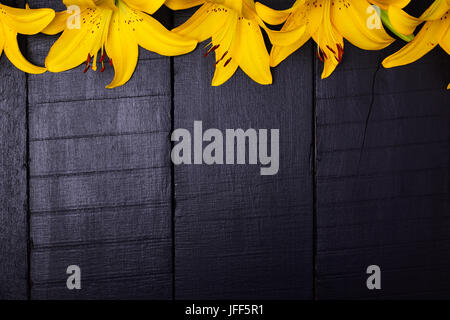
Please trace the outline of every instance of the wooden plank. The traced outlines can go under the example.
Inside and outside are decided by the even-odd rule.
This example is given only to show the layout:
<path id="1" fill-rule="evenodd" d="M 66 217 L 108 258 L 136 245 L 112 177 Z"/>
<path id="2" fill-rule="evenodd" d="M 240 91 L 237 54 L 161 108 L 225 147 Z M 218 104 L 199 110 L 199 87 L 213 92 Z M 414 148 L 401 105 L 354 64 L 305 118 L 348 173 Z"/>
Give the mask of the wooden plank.
<path id="1" fill-rule="evenodd" d="M 318 159 L 317 164 L 318 269 L 318 298 L 325 299 L 365 298 L 437 298 L 450 296 L 448 270 L 450 266 L 449 178 L 449 96 L 445 89 L 449 76 L 449 62 L 442 50 L 437 49 L 418 62 L 408 66 L 394 69 L 378 69 L 382 59 L 399 48 L 399 44 L 380 52 L 364 52 L 346 43 L 345 61 L 328 80 L 316 79 Z M 382 290 L 368 290 L 366 286 L 366 268 L 370 265 L 380 265 Z"/>
<path id="2" fill-rule="evenodd" d="M 141 50 L 139 63 L 135 74 L 128 84 L 118 89 L 107 90 L 103 87 L 113 78 L 112 69 L 108 68 L 103 74 L 91 72 L 83 74 L 83 67 L 57 74 L 29 77 L 30 129 L 30 178 L 31 234 L 33 242 L 31 257 L 32 299 L 172 299 L 171 177 L 170 164 L 171 92 L 170 59 Z M 30 41 L 29 52 L 35 60 L 42 61 L 55 37 L 39 36 Z M 69 291 L 66 287 L 66 268 L 70 265 L 79 265 L 82 273 L 82 289 Z M 42 0 L 29 3 L 33 7 L 53 6 L 52 2 Z M 164 11 L 160 17 L 167 19 L 168 12 Z"/>
<path id="3" fill-rule="evenodd" d="M 176 58 L 174 63 L 175 77 L 174 116 L 175 128 L 184 128 L 193 133 L 194 120 L 203 121 L 203 128 L 232 129 L 280 129 L 280 170 L 276 176 L 260 176 L 259 166 L 245 165 L 181 165 L 175 167 L 175 286 L 175 298 L 180 299 L 282 299 L 311 298 L 313 293 L 312 224 L 312 172 L 310 166 L 310 148 L 312 140 L 312 48 L 308 45 L 301 51 L 295 54 L 273 72 L 275 81 L 273 86 L 261 86 L 254 83 L 240 70 L 223 86 L 216 88 L 210 86 L 214 64 L 213 57 L 202 58 L 204 50 L 202 44 L 193 54 Z M 287 8 L 292 1 L 265 1 L 265 3 Z M 177 15 L 178 24 L 187 17 Z"/>
<path id="4" fill-rule="evenodd" d="M 3 53 L 0 63 L 0 74 L 1 78 L 0 89 L 1 98 L 0 105 L 0 228 L 0 299 L 27 299 L 27 279 L 28 269 L 27 246 L 28 239 L 27 232 L 27 197 L 26 142 L 27 136 L 26 113 L 26 75 L 14 67 Z M 9 1 L 1 2 L 6 5 L 17 6 L 18 1 Z"/>

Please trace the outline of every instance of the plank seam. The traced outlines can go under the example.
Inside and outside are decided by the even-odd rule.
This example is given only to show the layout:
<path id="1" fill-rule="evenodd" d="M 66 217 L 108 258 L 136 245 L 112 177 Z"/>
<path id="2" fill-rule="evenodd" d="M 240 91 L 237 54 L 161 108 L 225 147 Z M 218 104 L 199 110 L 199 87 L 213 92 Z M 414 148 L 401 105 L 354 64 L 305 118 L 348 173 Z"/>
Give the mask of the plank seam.
<path id="1" fill-rule="evenodd" d="M 40 138 L 34 138 L 30 139 L 30 142 L 41 142 L 50 141 L 69 140 L 90 139 L 110 137 L 116 137 L 140 135 L 146 135 L 162 133 L 169 134 L 169 132 L 165 130 L 150 130 L 148 131 L 142 131 L 115 133 L 94 134 L 86 135 L 61 136 L 54 137 Z"/>
<path id="2" fill-rule="evenodd" d="M 445 89 L 441 88 L 426 88 L 422 89 L 413 89 L 389 92 L 381 92 L 377 93 L 373 92 L 362 94 L 351 95 L 345 96 L 337 96 L 319 97 L 315 98 L 320 101 L 323 100 L 332 100 L 339 99 L 358 98 L 363 97 L 382 96 L 386 96 L 402 94 L 409 93 L 414 93 L 435 92 L 433 91 L 440 92 L 441 92 Z M 445 94 L 445 92 L 442 93 Z"/>
<path id="3" fill-rule="evenodd" d="M 316 70 L 315 47 L 312 45 L 312 117 L 312 146 L 311 150 L 312 156 L 312 173 L 313 177 L 312 181 L 313 187 L 312 211 L 313 217 L 313 260 L 313 299 L 318 301 L 318 229 L 318 219 L 317 215 L 318 211 L 317 201 L 318 183 L 318 171 L 317 173 L 318 165 L 317 163 L 318 159 L 318 143 L 317 145 L 318 138 L 317 101 Z"/>
<path id="4" fill-rule="evenodd" d="M 389 122 L 400 121 L 416 119 L 434 119 L 436 118 L 441 119 L 443 115 L 441 114 L 431 114 L 427 115 L 420 115 L 406 116 L 390 118 L 378 119 L 372 119 L 371 122 L 374 123 Z M 320 123 L 319 122 L 318 127 L 328 127 L 354 125 L 362 124 L 366 122 L 363 120 L 357 120 L 355 121 L 333 122 L 328 122 Z"/>
<path id="5" fill-rule="evenodd" d="M 176 206 L 175 187 L 175 165 L 171 160 L 171 182 L 170 180 L 171 188 L 171 223 L 172 245 L 172 300 L 175 301 L 176 299 L 176 277 L 175 273 L 176 269 L 175 261 L 176 257 L 176 248 L 175 211 Z M 175 82 L 174 61 L 174 57 L 171 57 L 170 60 L 171 94 L 171 107 L 170 111 L 171 123 L 171 131 L 173 132 L 175 129 Z M 174 25 L 174 15 L 172 14 L 170 16 L 172 28 Z M 171 151 L 175 145 L 174 141 L 170 141 L 171 145 Z"/>
<path id="6" fill-rule="evenodd" d="M 123 237 L 125 238 L 97 239 L 93 239 L 89 241 L 71 241 L 48 244 L 35 245 L 34 250 L 43 252 L 50 250 L 56 249 L 81 248 L 86 247 L 95 248 L 101 246 L 120 244 L 150 243 L 164 243 L 164 241 L 170 240 L 170 237 L 128 237 L 130 238 Z"/>
<path id="7" fill-rule="evenodd" d="M 382 146 L 378 146 L 366 147 L 366 152 L 370 150 L 381 150 L 393 148 L 396 148 L 411 147 L 424 145 L 425 146 L 432 144 L 447 144 L 450 142 L 450 138 L 445 140 L 435 140 L 420 142 L 415 142 L 399 144 L 388 145 Z M 351 152 L 358 151 L 361 149 L 359 148 L 345 148 L 341 149 L 333 149 L 320 151 L 319 154 L 337 153 L 344 152 Z"/>
<path id="8" fill-rule="evenodd" d="M 146 202 L 131 203 L 127 204 L 123 203 L 119 203 L 108 206 L 93 206 L 89 207 L 89 206 L 74 208 L 64 208 L 64 207 L 48 210 L 41 210 L 31 211 L 31 215 L 50 215 L 55 213 L 62 214 L 67 214 L 76 212 L 87 211 L 100 211 L 105 210 L 130 208 L 139 207 L 161 208 L 165 208 L 167 206 L 167 202 L 163 201 L 160 202 L 156 201 L 148 201 Z"/>
<path id="9" fill-rule="evenodd" d="M 62 100 L 46 101 L 38 102 L 31 104 L 31 107 L 36 108 L 36 107 L 40 107 L 43 105 L 48 105 L 62 103 L 73 103 L 82 102 L 103 101 L 109 101 L 114 100 L 142 98 L 161 97 L 168 97 L 171 95 L 167 93 L 163 93 L 165 94 L 151 94 L 143 95 L 129 96 L 107 97 L 100 98 L 90 97 L 86 97 L 81 99 Z"/>
<path id="10" fill-rule="evenodd" d="M 31 170 L 31 166 L 30 161 L 31 157 L 30 152 L 30 121 L 29 112 L 30 108 L 29 101 L 29 96 L 28 75 L 26 72 L 25 77 L 25 89 L 26 101 L 25 105 L 26 111 L 26 173 L 26 216 L 27 224 L 26 222 L 27 242 L 27 300 L 31 300 L 32 283 L 31 270 L 31 258 L 33 245 L 33 241 L 31 237 L 31 208 L 30 204 L 31 192 L 30 182 Z M 27 51 L 27 45 L 25 45 L 25 51 Z"/>
<path id="11" fill-rule="evenodd" d="M 318 177 L 321 182 L 345 180 L 346 179 L 362 178 L 367 179 L 378 178 L 382 178 L 392 176 L 396 176 L 407 175 L 413 173 L 428 173 L 431 171 L 436 171 L 447 170 L 447 167 L 440 166 L 434 167 L 414 169 L 409 169 L 393 171 L 387 171 L 371 173 L 354 175 L 325 175 L 323 176 L 319 175 Z"/>
<path id="12" fill-rule="evenodd" d="M 404 199 L 411 199 L 418 200 L 418 198 L 422 198 L 437 197 L 446 196 L 442 199 L 447 199 L 448 197 L 448 193 L 429 193 L 431 194 L 408 195 L 399 196 L 385 197 L 366 199 L 357 200 L 349 201 L 333 202 L 323 203 L 322 202 L 321 207 L 326 208 L 334 207 L 336 208 L 340 207 L 344 208 L 354 204 L 364 204 L 368 202 L 375 202 L 395 200 Z"/>
<path id="13" fill-rule="evenodd" d="M 115 275 L 108 275 L 105 277 L 83 276 L 83 281 L 89 281 L 89 283 L 107 282 L 111 282 L 111 280 L 118 280 L 118 281 L 122 280 L 145 279 L 152 279 L 159 276 L 169 275 L 171 272 L 152 272 L 151 274 L 139 273 L 132 274 L 128 275 L 123 275 L 119 274 Z M 46 281 L 36 282 L 36 286 L 42 286 L 47 287 L 56 286 L 60 286 L 64 280 L 52 280 Z"/>
<path id="14" fill-rule="evenodd" d="M 38 180 L 41 179 L 49 179 L 65 177 L 91 176 L 96 175 L 106 174 L 113 173 L 132 173 L 138 171 L 145 171 L 155 169 L 163 169 L 169 167 L 166 165 L 162 166 L 154 166 L 139 168 L 116 169 L 106 170 L 98 170 L 82 172 L 64 173 L 56 173 L 37 175 L 31 175 L 30 178 Z"/>

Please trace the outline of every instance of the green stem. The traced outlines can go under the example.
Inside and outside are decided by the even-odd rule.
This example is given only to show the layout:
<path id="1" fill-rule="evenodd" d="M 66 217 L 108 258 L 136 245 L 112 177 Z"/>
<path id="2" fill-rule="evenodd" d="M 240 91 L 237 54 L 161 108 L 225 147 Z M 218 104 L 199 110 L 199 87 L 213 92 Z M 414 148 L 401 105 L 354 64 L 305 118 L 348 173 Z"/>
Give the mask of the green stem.
<path id="1" fill-rule="evenodd" d="M 408 36 L 407 36 L 396 31 L 394 27 L 393 27 L 388 15 L 388 12 L 385 10 L 380 10 L 380 16 L 383 23 L 387 28 L 397 36 L 403 40 L 407 42 L 409 42 L 414 39 L 414 35 L 412 34 Z"/>

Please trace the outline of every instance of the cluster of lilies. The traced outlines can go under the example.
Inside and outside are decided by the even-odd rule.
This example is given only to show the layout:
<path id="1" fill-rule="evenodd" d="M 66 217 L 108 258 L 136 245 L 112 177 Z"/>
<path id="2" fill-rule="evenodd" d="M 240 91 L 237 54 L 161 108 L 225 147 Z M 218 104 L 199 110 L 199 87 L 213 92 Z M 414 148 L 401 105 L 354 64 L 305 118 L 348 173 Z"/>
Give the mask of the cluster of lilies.
<path id="1" fill-rule="evenodd" d="M 386 27 L 391 33 L 408 42 L 404 47 L 383 61 L 383 66 L 387 68 L 408 64 L 416 61 L 439 44 L 450 55 L 450 0 L 437 0 L 418 18 L 410 16 L 403 10 L 411 0 L 296 0 L 290 9 L 277 11 L 252 0 L 62 0 L 68 8 L 78 7 L 78 27 L 73 27 L 73 11 L 55 12 L 51 9 L 19 9 L 0 4 L 0 54 L 4 50 L 7 57 L 20 70 L 34 74 L 46 72 L 62 72 L 85 64 L 84 71 L 95 70 L 100 64 L 102 73 L 108 65 L 114 68 L 114 78 L 107 88 L 113 88 L 125 84 L 132 77 L 138 61 L 139 46 L 147 50 L 166 56 L 176 56 L 193 51 L 199 42 L 211 39 L 204 56 L 215 53 L 215 72 L 212 82 L 213 87 L 225 83 L 240 68 L 258 84 L 272 84 L 271 67 L 275 67 L 312 38 L 317 45 L 317 56 L 324 64 L 322 78 L 328 77 L 342 60 L 344 52 L 344 39 L 363 50 L 381 50 L 396 40 L 385 31 Z M 51 48 L 45 61 L 45 67 L 35 66 L 24 58 L 17 43 L 17 34 L 33 35 L 40 32 L 53 35 L 62 33 Z M 164 4 L 174 11 L 200 6 L 196 12 L 183 24 L 170 31 L 151 16 Z M 262 29 L 267 35 L 273 45 L 269 54 L 264 40 Z M 372 10 L 381 23 L 371 23 Z M 423 23 L 419 32 L 415 35 L 416 28 Z M 282 25 L 281 29 L 267 26 Z"/>

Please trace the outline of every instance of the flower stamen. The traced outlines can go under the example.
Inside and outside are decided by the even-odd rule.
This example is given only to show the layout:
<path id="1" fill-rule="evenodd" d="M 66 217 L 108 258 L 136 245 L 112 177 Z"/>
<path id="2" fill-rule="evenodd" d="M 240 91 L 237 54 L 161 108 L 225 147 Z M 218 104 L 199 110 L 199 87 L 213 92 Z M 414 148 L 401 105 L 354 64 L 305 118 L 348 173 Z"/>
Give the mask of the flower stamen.
<path id="1" fill-rule="evenodd" d="M 220 47 L 220 44 L 216 45 L 211 48 L 205 53 L 203 57 L 205 58 L 210 54 L 215 51 Z"/>
<path id="2" fill-rule="evenodd" d="M 216 61 L 215 65 L 216 65 L 224 59 L 228 53 L 228 51 L 226 51 L 220 59 Z"/>
<path id="3" fill-rule="evenodd" d="M 225 62 L 224 67 L 225 67 L 231 62 L 232 58 L 231 57 Z"/>

